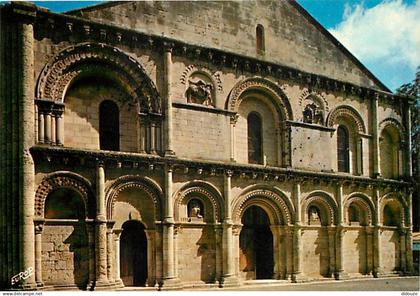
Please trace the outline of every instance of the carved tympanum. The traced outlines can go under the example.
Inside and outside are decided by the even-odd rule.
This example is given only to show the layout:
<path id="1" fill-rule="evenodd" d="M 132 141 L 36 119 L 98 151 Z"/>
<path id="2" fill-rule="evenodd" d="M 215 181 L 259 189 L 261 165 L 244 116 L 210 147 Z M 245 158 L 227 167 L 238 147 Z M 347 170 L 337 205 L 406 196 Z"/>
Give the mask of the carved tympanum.
<path id="1" fill-rule="evenodd" d="M 213 86 L 211 83 L 207 83 L 200 79 L 196 81 L 190 80 L 188 82 L 188 87 L 186 91 L 187 102 L 190 103 L 201 104 L 207 106 L 213 106 L 213 101 L 212 96 Z"/>

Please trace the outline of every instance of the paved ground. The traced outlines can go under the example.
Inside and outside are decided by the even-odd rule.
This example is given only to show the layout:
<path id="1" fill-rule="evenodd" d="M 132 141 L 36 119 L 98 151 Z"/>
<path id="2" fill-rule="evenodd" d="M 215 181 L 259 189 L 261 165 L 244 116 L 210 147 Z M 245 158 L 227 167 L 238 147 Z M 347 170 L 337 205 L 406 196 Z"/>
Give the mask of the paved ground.
<path id="1" fill-rule="evenodd" d="M 337 281 L 328 281 L 294 284 L 270 285 L 265 286 L 263 285 L 253 285 L 232 289 L 226 288 L 222 290 L 251 291 L 419 291 L 419 277 L 405 277 L 401 278 L 398 277 L 394 278 L 387 278 L 377 279 L 373 278 L 353 280 Z"/>

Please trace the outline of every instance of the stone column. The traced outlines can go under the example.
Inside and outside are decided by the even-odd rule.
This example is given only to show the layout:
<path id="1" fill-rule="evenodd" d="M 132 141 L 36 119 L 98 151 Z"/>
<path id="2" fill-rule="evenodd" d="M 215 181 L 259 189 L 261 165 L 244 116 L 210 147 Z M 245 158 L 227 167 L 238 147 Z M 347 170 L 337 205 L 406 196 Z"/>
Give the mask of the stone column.
<path id="1" fill-rule="evenodd" d="M 115 223 L 114 221 L 108 221 L 107 224 L 107 277 L 110 284 L 113 284 L 115 280 L 114 277 L 115 273 L 113 269 L 115 264 L 113 259 L 114 255 L 113 245 L 114 245 L 113 231 L 112 229 Z"/>
<path id="2" fill-rule="evenodd" d="M 153 230 L 146 230 L 147 244 L 147 255 L 148 269 L 147 286 L 152 287 L 154 287 L 156 283 L 155 266 L 156 265 L 155 260 L 155 245 L 154 241 L 155 237 L 155 231 Z"/>
<path id="3" fill-rule="evenodd" d="M 274 270 L 273 279 L 279 280 L 281 277 L 282 264 L 281 255 L 282 255 L 280 243 L 280 225 L 271 225 L 270 227 L 273 237 L 273 252 Z"/>
<path id="4" fill-rule="evenodd" d="M 344 271 L 343 264 L 344 260 L 343 249 L 343 237 L 345 232 L 343 225 L 343 184 L 339 183 L 337 187 L 336 198 L 338 205 L 338 218 L 336 231 L 335 248 L 335 268 L 334 275 L 337 280 L 348 278 L 348 275 Z"/>
<path id="5" fill-rule="evenodd" d="M 302 282 L 304 279 L 302 272 L 301 259 L 302 254 L 301 231 L 301 204 L 300 206 L 301 200 L 301 185 L 298 181 L 294 183 L 293 192 L 293 200 L 295 208 L 295 223 L 293 229 L 293 265 L 292 282 Z"/>
<path id="6" fill-rule="evenodd" d="M 380 158 L 379 149 L 379 145 L 378 124 L 378 119 L 377 115 L 378 105 L 378 101 L 379 97 L 376 93 L 373 99 L 372 97 L 371 104 L 371 119 L 370 123 L 372 131 L 372 156 L 373 172 L 373 176 L 375 177 L 380 175 L 380 161 L 379 156 Z"/>
<path id="7" fill-rule="evenodd" d="M 235 160 L 236 155 L 235 154 L 235 129 L 237 121 L 239 117 L 239 115 L 235 114 L 236 115 L 231 115 L 230 120 L 230 142 L 230 160 L 234 162 Z"/>
<path id="8" fill-rule="evenodd" d="M 380 277 L 382 273 L 381 264 L 381 241 L 380 232 L 381 228 L 380 215 L 380 206 L 379 202 L 380 196 L 378 188 L 374 188 L 373 192 L 375 207 L 375 222 L 373 238 L 373 248 L 374 260 L 373 273 L 374 277 Z"/>
<path id="9" fill-rule="evenodd" d="M 91 219 L 90 219 L 87 224 L 88 244 L 89 267 L 88 284 L 88 290 L 93 290 L 95 286 L 95 264 L 96 260 L 95 255 L 95 221 Z"/>
<path id="10" fill-rule="evenodd" d="M 337 231 L 335 227 L 331 226 L 326 226 L 328 227 L 321 227 L 326 229 L 328 236 L 328 241 L 329 261 L 329 266 L 328 277 L 333 277 L 335 273 L 336 259 L 336 251 L 335 253 L 336 247 L 336 241 L 335 236 Z"/>
<path id="11" fill-rule="evenodd" d="M 120 277 L 120 238 L 122 231 L 122 229 L 115 229 L 113 230 L 114 238 L 114 263 L 115 261 L 114 268 L 114 273 L 115 287 L 124 287 L 124 285 Z"/>
<path id="12" fill-rule="evenodd" d="M 47 109 L 44 115 L 44 143 L 49 144 L 51 143 L 51 111 Z"/>
<path id="13" fill-rule="evenodd" d="M 96 205 L 97 209 L 96 222 L 96 268 L 95 287 L 96 289 L 110 285 L 109 284 L 107 274 L 107 228 L 106 223 L 105 200 L 105 175 L 104 166 L 102 162 L 98 162 L 96 176 Z"/>
<path id="14" fill-rule="evenodd" d="M 56 119 L 55 114 L 52 114 L 51 119 L 51 143 L 55 145 L 56 143 Z"/>
<path id="15" fill-rule="evenodd" d="M 34 224 L 33 220 L 34 216 L 34 192 L 35 172 L 34 163 L 31 155 L 29 149 L 35 142 L 34 126 L 35 120 L 34 109 L 35 111 L 33 92 L 34 94 L 34 41 L 33 18 L 36 14 L 34 6 L 21 7 L 25 12 L 18 16 L 16 20 L 22 22 L 18 25 L 19 31 L 18 40 L 21 45 L 21 54 L 19 57 L 19 77 L 17 80 L 19 85 L 18 98 L 18 105 L 21 113 L 19 117 L 19 155 L 20 159 L 19 178 L 19 183 L 21 187 L 19 196 L 20 204 L 19 212 L 20 220 L 20 247 L 19 251 L 20 263 L 20 271 L 24 272 L 35 266 L 35 239 Z M 21 289 L 36 289 L 35 276 L 30 276 L 26 279 L 21 281 L 19 285 Z"/>
<path id="16" fill-rule="evenodd" d="M 61 106 L 55 109 L 56 127 L 56 145 L 61 146 L 64 144 L 64 127 L 63 118 L 64 106 Z"/>
<path id="17" fill-rule="evenodd" d="M 372 239 L 373 232 L 373 228 L 370 226 L 365 226 L 366 242 L 366 273 L 368 274 L 372 274 L 373 272 L 373 237 Z"/>
<path id="18" fill-rule="evenodd" d="M 44 226 L 44 221 L 37 221 L 35 225 L 35 280 L 37 287 L 43 287 L 42 270 L 42 234 Z"/>
<path id="19" fill-rule="evenodd" d="M 406 228 L 405 230 L 404 228 L 399 230 L 399 235 L 400 253 L 400 272 L 404 273 L 404 275 L 407 271 L 406 256 Z"/>
<path id="20" fill-rule="evenodd" d="M 301 232 L 301 228 L 299 224 L 295 224 L 294 226 L 293 233 L 293 267 L 292 282 L 296 283 L 301 282 L 304 280 L 302 273 L 301 257 L 302 251 Z"/>
<path id="21" fill-rule="evenodd" d="M 411 189 L 409 190 L 408 191 L 407 205 L 408 223 L 407 228 L 405 245 L 406 253 L 406 263 L 407 273 L 412 274 L 414 273 L 413 261 L 412 246 L 412 200 L 413 196 L 412 195 L 413 191 Z"/>
<path id="22" fill-rule="evenodd" d="M 45 126 L 44 121 L 44 115 L 43 110 L 38 109 L 38 142 L 40 143 L 44 143 L 45 136 L 44 131 Z"/>
<path id="23" fill-rule="evenodd" d="M 172 51 L 173 43 L 164 43 L 164 76 L 166 96 L 165 113 L 166 120 L 165 147 L 165 156 L 172 156 L 175 154 L 173 150 L 173 122 L 172 115 L 173 117 L 172 104 L 172 90 L 171 92 L 172 86 Z"/>
<path id="24" fill-rule="evenodd" d="M 156 123 L 153 121 L 152 120 L 149 124 L 149 128 L 150 144 L 150 153 L 152 154 L 156 154 Z"/>
<path id="25" fill-rule="evenodd" d="M 221 280 L 223 267 L 223 250 L 222 241 L 223 233 L 223 229 L 220 225 L 216 225 L 214 231 L 215 229 L 215 245 L 216 243 L 215 249 L 216 255 L 215 253 L 216 261 L 215 279 L 219 282 L 219 286 L 221 284 Z"/>
<path id="26" fill-rule="evenodd" d="M 146 129 L 146 121 L 143 117 L 142 119 L 142 115 L 139 115 L 139 137 L 139 153 L 145 153 L 146 149 L 146 136 L 147 138 Z"/>
<path id="27" fill-rule="evenodd" d="M 172 179 L 173 169 L 171 165 L 166 165 L 165 172 L 165 212 L 163 226 L 163 270 L 162 283 L 160 284 L 161 288 L 168 289 L 180 288 L 181 284 L 178 278 L 176 278 L 174 267 L 174 230 L 173 195 L 173 181 Z"/>
<path id="28" fill-rule="evenodd" d="M 234 259 L 233 252 L 234 248 L 233 239 L 233 230 L 232 211 L 231 204 L 232 200 L 231 193 L 231 178 L 234 172 L 230 171 L 226 171 L 224 175 L 224 198 L 225 218 L 223 224 L 223 263 L 222 287 L 235 286 L 239 284 L 237 276 L 234 269 Z"/>
<path id="29" fill-rule="evenodd" d="M 284 256 L 286 264 L 284 271 L 285 271 L 284 278 L 286 280 L 292 280 L 293 270 L 293 262 L 294 258 L 293 252 L 294 254 L 293 241 L 293 226 L 286 226 L 284 229 L 284 235 L 285 247 L 286 251 L 284 254 Z M 302 273 L 296 276 L 300 277 Z"/>

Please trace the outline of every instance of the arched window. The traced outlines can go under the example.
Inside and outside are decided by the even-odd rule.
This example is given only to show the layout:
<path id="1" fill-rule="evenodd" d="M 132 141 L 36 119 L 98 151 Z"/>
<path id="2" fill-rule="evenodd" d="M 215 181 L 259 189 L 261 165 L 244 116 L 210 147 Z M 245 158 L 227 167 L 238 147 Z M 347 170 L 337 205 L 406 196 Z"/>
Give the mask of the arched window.
<path id="1" fill-rule="evenodd" d="M 397 207 L 388 204 L 384 206 L 383 213 L 383 225 L 386 226 L 398 226 L 400 221 L 399 220 L 400 213 Z"/>
<path id="2" fill-rule="evenodd" d="M 338 171 L 341 172 L 348 172 L 350 171 L 349 164 L 349 134 L 347 130 L 344 126 L 339 126 L 337 132 L 337 149 L 338 167 Z"/>
<path id="3" fill-rule="evenodd" d="M 399 173 L 399 146 L 398 148 L 399 141 L 394 140 L 393 136 L 387 128 L 382 133 L 380 141 L 380 163 L 381 173 L 383 177 L 389 179 L 393 178 L 398 177 Z"/>
<path id="4" fill-rule="evenodd" d="M 350 224 L 356 222 L 360 222 L 359 211 L 359 210 L 354 204 L 350 205 L 348 212 L 349 220 Z"/>
<path id="5" fill-rule="evenodd" d="M 256 44 L 257 54 L 264 54 L 265 50 L 265 40 L 264 27 L 260 24 L 258 24 L 256 28 Z"/>
<path id="6" fill-rule="evenodd" d="M 80 195 L 76 191 L 66 188 L 62 188 L 52 192 L 47 197 L 45 203 L 45 218 L 50 219 L 85 219 L 85 206 L 83 201 Z"/>
<path id="7" fill-rule="evenodd" d="M 255 164 L 262 164 L 263 157 L 262 156 L 262 120 L 258 113 L 253 112 L 248 115 L 247 119 L 248 133 L 248 162 Z"/>
<path id="8" fill-rule="evenodd" d="M 100 144 L 100 149 L 105 150 L 118 151 L 120 146 L 119 117 L 119 110 L 117 104 L 109 100 L 105 100 L 100 104 L 99 117 Z"/>

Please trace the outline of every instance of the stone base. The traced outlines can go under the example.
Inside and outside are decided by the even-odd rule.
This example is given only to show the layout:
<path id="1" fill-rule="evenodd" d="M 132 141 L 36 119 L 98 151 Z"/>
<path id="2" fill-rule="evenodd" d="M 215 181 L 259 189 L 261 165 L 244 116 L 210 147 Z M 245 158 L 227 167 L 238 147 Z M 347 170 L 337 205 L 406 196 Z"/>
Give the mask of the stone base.
<path id="1" fill-rule="evenodd" d="M 306 282 L 308 279 L 301 273 L 297 273 L 299 274 L 292 274 L 291 279 L 292 282 L 295 283 L 299 283 Z"/>
<path id="2" fill-rule="evenodd" d="M 378 278 L 384 276 L 383 272 L 380 270 L 376 271 L 373 271 L 372 273 L 374 278 Z"/>
<path id="3" fill-rule="evenodd" d="M 227 277 L 222 277 L 220 283 L 219 282 L 219 287 L 223 288 L 224 287 L 236 287 L 240 285 L 240 282 L 237 276 L 229 276 Z"/>
<path id="4" fill-rule="evenodd" d="M 110 290 L 115 288 L 115 285 L 112 283 L 110 283 L 106 280 L 99 280 L 95 282 L 92 287 L 91 290 L 99 291 L 104 290 Z"/>
<path id="5" fill-rule="evenodd" d="M 125 287 L 124 284 L 121 279 L 117 280 L 113 283 L 113 284 L 115 288 L 121 288 Z"/>
<path id="6" fill-rule="evenodd" d="M 158 291 L 159 290 L 181 290 L 183 287 L 182 282 L 178 279 L 180 278 L 173 278 L 169 279 L 162 279 L 159 283 Z"/>
<path id="7" fill-rule="evenodd" d="M 38 288 L 35 282 L 33 283 L 25 283 L 19 284 L 14 288 L 10 289 L 13 290 L 37 290 Z"/>
<path id="8" fill-rule="evenodd" d="M 349 279 L 349 275 L 345 272 L 343 271 L 339 271 L 341 272 L 336 272 L 334 275 L 334 276 L 336 280 L 340 280 Z"/>

